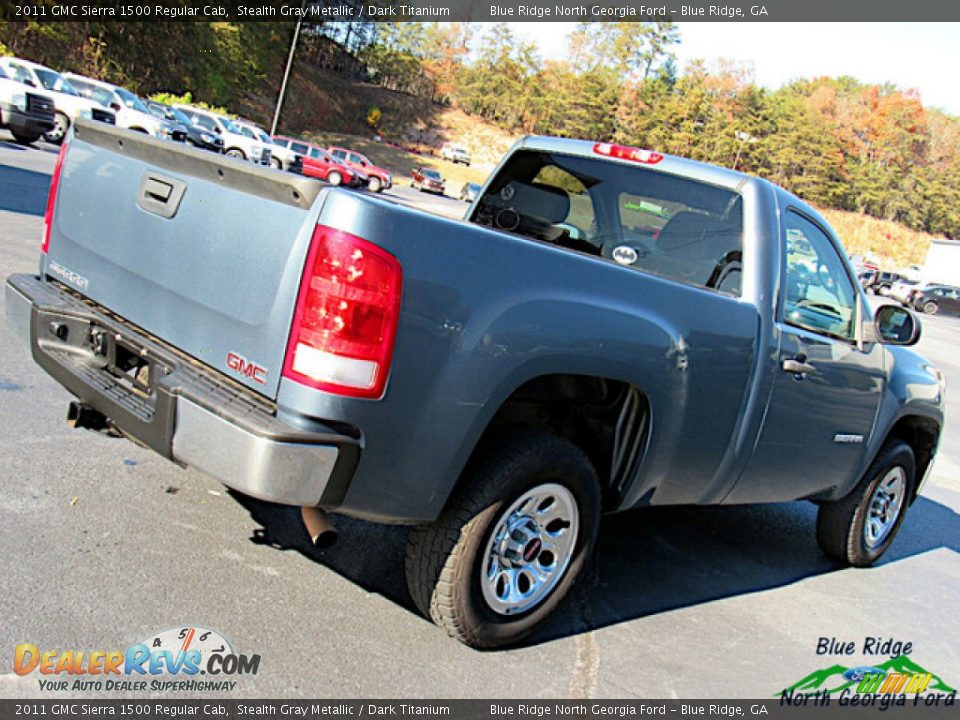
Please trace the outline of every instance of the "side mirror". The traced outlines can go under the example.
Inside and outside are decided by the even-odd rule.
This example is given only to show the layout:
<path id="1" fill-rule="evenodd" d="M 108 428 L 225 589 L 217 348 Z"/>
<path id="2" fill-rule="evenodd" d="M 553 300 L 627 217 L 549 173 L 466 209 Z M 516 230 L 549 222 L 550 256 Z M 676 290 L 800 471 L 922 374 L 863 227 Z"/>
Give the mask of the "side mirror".
<path id="1" fill-rule="evenodd" d="M 23 83 L 28 86 L 31 87 L 36 88 L 36 83 L 31 79 L 27 78 L 23 80 Z"/>
<path id="2" fill-rule="evenodd" d="M 112 102 L 111 104 L 110 102 L 110 108 L 115 111 L 119 111 L 123 109 L 123 107 L 120 103 L 116 102 Z"/>
<path id="3" fill-rule="evenodd" d="M 875 312 L 874 325 L 879 339 L 883 344 L 910 346 L 916 344 L 920 338 L 921 332 L 920 322 L 907 309 L 893 305 L 883 305 Z"/>

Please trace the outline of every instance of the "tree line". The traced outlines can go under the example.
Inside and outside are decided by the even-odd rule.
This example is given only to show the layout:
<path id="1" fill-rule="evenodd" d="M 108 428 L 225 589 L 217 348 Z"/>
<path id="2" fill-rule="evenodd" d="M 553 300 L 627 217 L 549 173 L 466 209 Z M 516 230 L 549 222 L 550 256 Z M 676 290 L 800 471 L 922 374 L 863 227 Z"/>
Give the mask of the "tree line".
<path id="1" fill-rule="evenodd" d="M 639 146 L 730 167 L 770 179 L 815 204 L 863 213 L 933 234 L 960 237 L 960 119 L 923 105 L 917 93 L 890 85 L 865 84 L 849 77 L 798 80 L 773 91 L 756 85 L 750 70 L 722 62 L 710 69 L 701 61 L 678 73 L 672 47 L 681 40 L 677 28 L 667 21 L 640 23 L 584 23 L 576 26 L 564 58 L 544 61 L 533 44 L 518 39 L 504 23 L 484 28 L 469 24 L 398 24 L 380 29 L 373 40 L 359 51 L 374 80 L 390 88 L 418 94 L 428 93 L 511 131 L 595 139 Z"/>
<path id="2" fill-rule="evenodd" d="M 563 58 L 544 60 L 533 43 L 519 39 L 506 24 L 452 23 L 304 23 L 297 60 L 352 74 L 383 87 L 451 105 L 510 131 L 586 138 L 640 146 L 731 167 L 772 180 L 815 204 L 864 213 L 931 233 L 960 238 L 960 119 L 924 106 L 916 93 L 889 85 L 866 84 L 848 77 L 799 80 L 772 91 L 756 84 L 749 69 L 722 63 L 713 68 L 697 62 L 678 73 L 673 51 L 681 36 L 672 22 L 631 23 L 582 23 L 572 32 Z M 15 54 L 119 82 L 146 94 L 158 91 L 188 92 L 213 104 L 229 106 L 236 95 L 278 86 L 292 32 L 292 23 L 113 23 L 0 23 L 0 42 Z M 399 135 L 405 128 L 391 128 L 388 114 L 377 123 L 381 133 Z"/>

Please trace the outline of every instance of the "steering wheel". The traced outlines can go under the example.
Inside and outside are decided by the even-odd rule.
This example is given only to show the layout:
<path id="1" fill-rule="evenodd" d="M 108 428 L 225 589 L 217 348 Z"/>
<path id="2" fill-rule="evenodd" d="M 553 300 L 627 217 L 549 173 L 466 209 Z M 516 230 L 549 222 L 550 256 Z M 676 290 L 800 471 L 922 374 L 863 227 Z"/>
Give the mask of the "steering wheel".
<path id="1" fill-rule="evenodd" d="M 742 271 L 742 251 L 736 250 L 731 250 L 724 254 L 717 262 L 705 286 L 709 288 L 719 289 L 731 274 Z"/>

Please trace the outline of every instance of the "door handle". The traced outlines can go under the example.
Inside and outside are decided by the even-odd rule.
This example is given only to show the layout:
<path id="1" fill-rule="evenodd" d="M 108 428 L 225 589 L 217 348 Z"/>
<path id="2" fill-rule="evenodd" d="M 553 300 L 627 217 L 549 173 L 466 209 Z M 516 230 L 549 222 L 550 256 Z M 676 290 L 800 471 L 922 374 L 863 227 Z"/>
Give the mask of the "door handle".
<path id="1" fill-rule="evenodd" d="M 783 361 L 782 368 L 786 372 L 799 375 L 803 375 L 815 372 L 816 367 L 806 362 L 805 359 L 788 359 Z"/>
<path id="2" fill-rule="evenodd" d="M 173 178 L 147 172 L 141 178 L 137 200 L 137 205 L 143 210 L 165 219 L 169 219 L 175 216 L 179 207 L 187 186 L 185 182 Z"/>

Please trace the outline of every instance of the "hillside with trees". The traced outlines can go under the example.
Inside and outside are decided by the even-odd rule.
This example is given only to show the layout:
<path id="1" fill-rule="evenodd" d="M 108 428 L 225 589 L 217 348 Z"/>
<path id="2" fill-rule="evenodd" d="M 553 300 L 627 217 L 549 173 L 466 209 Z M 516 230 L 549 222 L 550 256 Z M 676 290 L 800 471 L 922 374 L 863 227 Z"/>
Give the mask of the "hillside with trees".
<path id="1" fill-rule="evenodd" d="M 621 142 L 723 165 L 771 179 L 821 207 L 839 209 L 896 223 L 918 232 L 960 238 L 960 119 L 924 106 L 915 92 L 886 85 L 868 85 L 849 77 L 801 79 L 773 91 L 759 86 L 746 68 L 695 64 L 678 73 L 672 53 L 680 34 L 670 22 L 580 24 L 571 37 L 566 57 L 543 61 L 534 46 L 515 37 L 508 26 L 458 23 L 304 24 L 281 125 L 288 132 L 332 131 L 381 136 L 424 148 L 443 139 L 446 117 L 468 117 L 509 137 L 529 132 Z M 0 41 L 12 52 L 61 68 L 114 80 L 145 94 L 161 91 L 184 93 L 266 123 L 277 93 L 292 32 L 292 23 L 113 23 L 73 22 L 56 24 L 10 23 L 0 24 Z"/>

